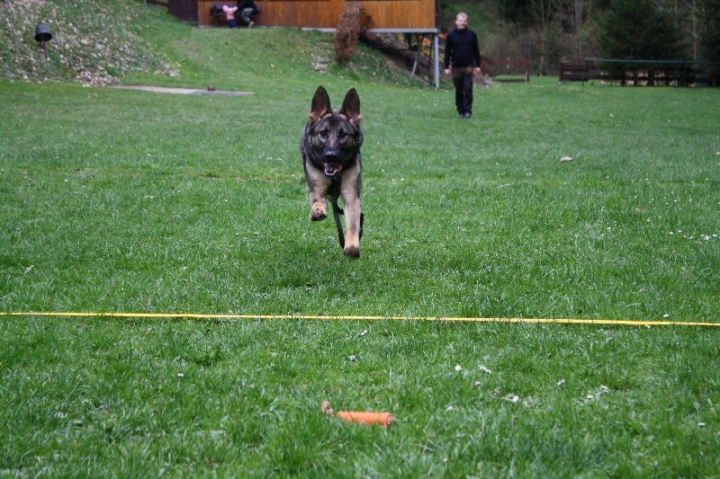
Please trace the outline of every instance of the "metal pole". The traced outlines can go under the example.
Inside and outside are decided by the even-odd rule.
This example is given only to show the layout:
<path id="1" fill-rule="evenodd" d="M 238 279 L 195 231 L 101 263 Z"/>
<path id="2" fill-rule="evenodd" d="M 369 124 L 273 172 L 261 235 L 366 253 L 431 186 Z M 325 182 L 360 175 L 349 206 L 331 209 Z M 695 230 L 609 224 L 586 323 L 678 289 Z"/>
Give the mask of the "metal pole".
<path id="1" fill-rule="evenodd" d="M 581 17 L 580 4 L 580 0 L 575 0 L 575 16 L 576 50 L 576 60 L 579 61 L 581 57 L 580 44 L 580 21 Z"/>
<path id="2" fill-rule="evenodd" d="M 434 66 L 434 76 L 435 88 L 439 89 L 440 84 L 439 61 L 439 35 L 436 31 L 433 35 L 433 44 Z"/>
<path id="3" fill-rule="evenodd" d="M 421 39 L 417 46 L 417 49 L 414 62 L 411 73 L 411 78 L 414 78 L 416 73 L 420 55 L 422 54 L 422 47 L 424 38 L 424 34 L 421 34 Z M 411 47 L 412 49 L 412 45 L 408 45 Z"/>

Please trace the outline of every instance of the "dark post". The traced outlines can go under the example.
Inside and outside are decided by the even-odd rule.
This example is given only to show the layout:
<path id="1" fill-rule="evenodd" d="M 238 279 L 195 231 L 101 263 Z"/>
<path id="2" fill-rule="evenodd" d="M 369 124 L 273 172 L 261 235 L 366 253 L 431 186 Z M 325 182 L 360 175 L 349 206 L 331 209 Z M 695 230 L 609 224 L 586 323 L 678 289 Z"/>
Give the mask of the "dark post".
<path id="1" fill-rule="evenodd" d="M 35 40 L 42 45 L 44 54 L 46 60 L 47 58 L 47 47 L 46 43 L 52 39 L 52 35 L 48 27 L 43 24 L 38 24 L 35 30 Z"/>

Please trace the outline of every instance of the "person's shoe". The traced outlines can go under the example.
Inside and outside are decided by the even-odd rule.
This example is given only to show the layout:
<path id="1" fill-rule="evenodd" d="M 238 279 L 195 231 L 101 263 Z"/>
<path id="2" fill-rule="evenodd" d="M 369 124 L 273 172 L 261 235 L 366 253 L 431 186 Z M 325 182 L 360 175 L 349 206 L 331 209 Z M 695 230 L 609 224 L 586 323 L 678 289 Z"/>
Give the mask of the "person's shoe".
<path id="1" fill-rule="evenodd" d="M 465 118 L 465 115 L 461 113 L 459 115 L 458 113 L 458 118 L 463 119 Z"/>
<path id="2" fill-rule="evenodd" d="M 463 115 L 465 116 L 463 117 L 468 119 L 472 117 L 472 114 L 470 113 L 466 113 Z"/>
<path id="3" fill-rule="evenodd" d="M 248 28 L 252 28 L 254 26 L 254 22 L 252 21 L 250 21 L 248 25 Z"/>

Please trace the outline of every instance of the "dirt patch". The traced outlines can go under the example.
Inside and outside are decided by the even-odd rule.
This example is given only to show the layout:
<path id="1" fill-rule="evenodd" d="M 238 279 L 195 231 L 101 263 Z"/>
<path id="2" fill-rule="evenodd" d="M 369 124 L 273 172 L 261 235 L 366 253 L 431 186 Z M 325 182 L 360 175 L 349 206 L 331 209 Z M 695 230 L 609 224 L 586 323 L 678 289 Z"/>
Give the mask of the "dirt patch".
<path id="1" fill-rule="evenodd" d="M 147 91 L 158 93 L 171 93 L 175 94 L 198 95 L 236 96 L 249 96 L 255 94 L 252 92 L 228 91 L 215 90 L 214 88 L 208 88 L 203 90 L 199 89 L 173 88 L 149 86 L 131 85 L 121 85 L 119 86 L 112 86 L 112 88 L 123 89 L 127 89 Z"/>

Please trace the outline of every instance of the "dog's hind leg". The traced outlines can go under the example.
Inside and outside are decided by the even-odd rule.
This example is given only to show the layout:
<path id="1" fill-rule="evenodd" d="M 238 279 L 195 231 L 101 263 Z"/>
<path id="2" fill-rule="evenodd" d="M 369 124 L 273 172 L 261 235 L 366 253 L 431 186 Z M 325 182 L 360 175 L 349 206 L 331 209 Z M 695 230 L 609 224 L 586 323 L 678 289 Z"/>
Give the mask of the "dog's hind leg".
<path id="1" fill-rule="evenodd" d="M 336 226 L 338 234 L 338 237 L 341 248 L 344 248 L 345 244 L 345 239 L 342 224 L 340 219 L 340 215 L 344 215 L 344 210 L 340 208 L 337 203 L 337 198 L 332 198 L 331 203 L 333 212 L 333 216 Z"/>

